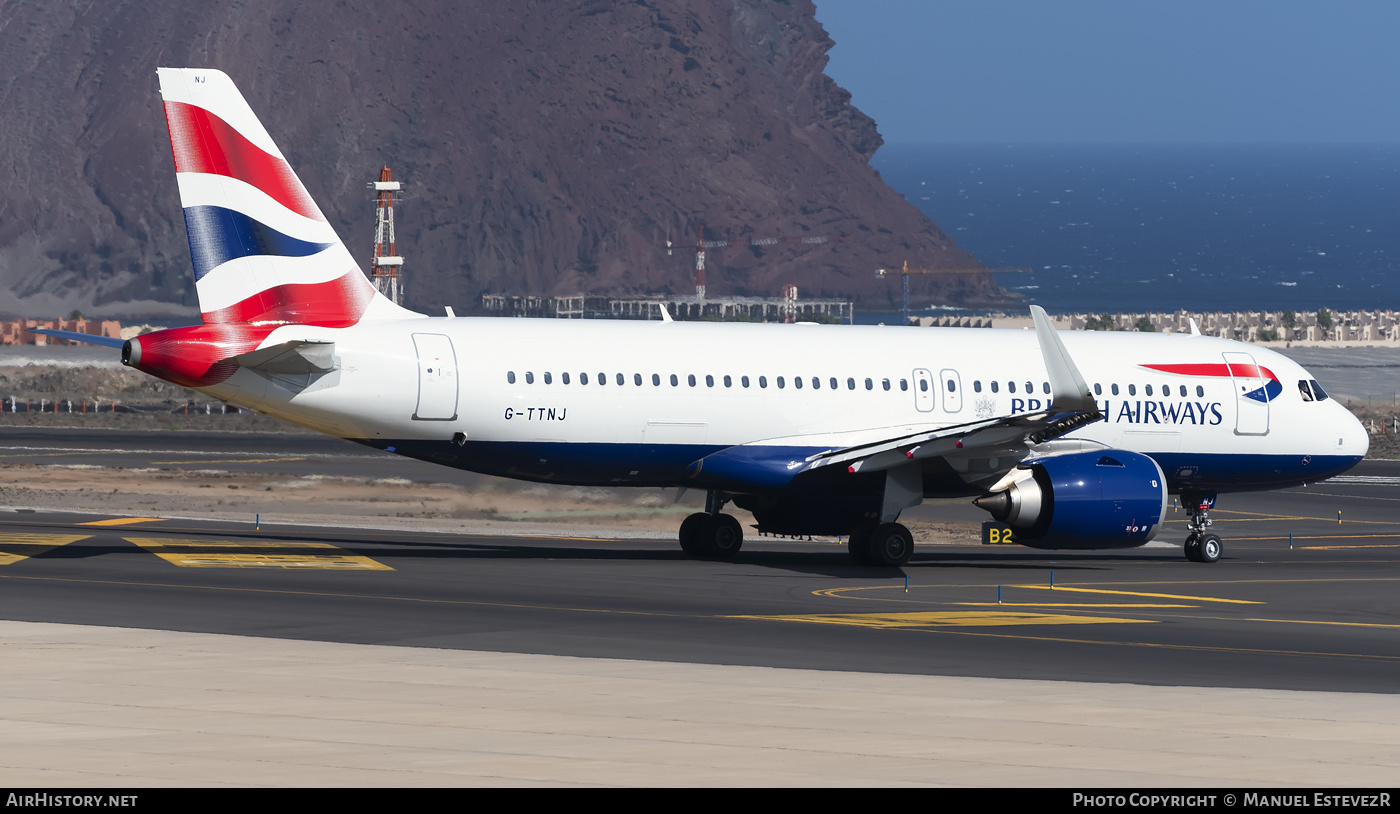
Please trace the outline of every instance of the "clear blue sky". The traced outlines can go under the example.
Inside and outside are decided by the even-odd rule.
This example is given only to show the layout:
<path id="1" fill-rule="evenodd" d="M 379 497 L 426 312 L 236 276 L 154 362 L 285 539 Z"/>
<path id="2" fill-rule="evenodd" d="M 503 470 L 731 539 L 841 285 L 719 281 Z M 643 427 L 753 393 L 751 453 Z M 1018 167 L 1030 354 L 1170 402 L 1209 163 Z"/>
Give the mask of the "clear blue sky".
<path id="1" fill-rule="evenodd" d="M 855 105 L 876 120 L 887 142 L 1302 142 L 1400 142 L 1400 2 L 1365 1 L 1241 0 L 1142 2 L 1131 0 L 816 0 L 817 16 L 835 41 L 827 73 L 853 94 Z"/>

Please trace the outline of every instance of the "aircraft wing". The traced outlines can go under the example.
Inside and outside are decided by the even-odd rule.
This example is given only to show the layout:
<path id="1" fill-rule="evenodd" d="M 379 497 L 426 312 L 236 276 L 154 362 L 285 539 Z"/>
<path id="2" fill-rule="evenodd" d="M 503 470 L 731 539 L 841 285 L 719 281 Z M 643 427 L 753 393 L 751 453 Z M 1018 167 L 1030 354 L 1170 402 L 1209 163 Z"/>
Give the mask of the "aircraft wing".
<path id="1" fill-rule="evenodd" d="M 913 427 L 891 428 L 886 435 L 877 430 L 837 436 L 799 436 L 769 440 L 727 448 L 694 462 L 691 476 L 736 488 L 780 489 L 806 473 L 832 466 L 845 466 L 848 472 L 879 472 L 933 457 L 965 462 L 980 459 L 987 462 L 974 476 L 969 465 L 964 480 L 993 482 L 1027 455 L 1031 446 L 1052 440 L 1103 417 L 1086 384 L 1040 306 L 1030 307 L 1052 389 L 1051 410 L 999 417 L 930 429 Z M 810 450 L 824 446 L 829 448 L 812 455 Z"/>
<path id="2" fill-rule="evenodd" d="M 888 436 L 866 431 L 860 441 L 846 445 L 830 445 L 828 449 L 811 455 L 810 450 L 838 439 L 828 436 L 795 436 L 730 447 L 694 462 L 691 477 L 737 489 L 775 489 L 784 487 L 806 474 L 829 467 L 844 467 L 849 473 L 882 471 L 932 458 L 959 459 L 998 459 L 1000 465 L 978 473 L 976 480 L 996 480 L 1028 454 L 1031 446 L 1055 439 L 1102 417 L 1097 409 L 1082 411 L 1053 410 L 986 419 L 968 423 L 910 432 L 895 429 Z"/>

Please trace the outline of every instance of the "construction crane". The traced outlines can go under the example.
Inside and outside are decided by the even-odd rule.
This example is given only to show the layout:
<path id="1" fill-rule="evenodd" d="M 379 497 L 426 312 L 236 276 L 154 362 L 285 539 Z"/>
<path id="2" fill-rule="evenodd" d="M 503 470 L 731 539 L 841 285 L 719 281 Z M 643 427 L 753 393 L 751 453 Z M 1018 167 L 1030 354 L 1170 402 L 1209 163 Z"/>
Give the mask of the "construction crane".
<path id="1" fill-rule="evenodd" d="M 903 322 L 907 325 L 909 321 L 909 278 L 911 274 L 927 275 L 932 274 L 973 274 L 996 273 L 1034 273 L 1032 268 L 964 268 L 960 269 L 924 268 L 910 268 L 908 261 L 904 261 L 902 268 L 893 270 L 881 269 L 876 269 L 876 278 L 883 279 L 888 274 L 900 274 L 902 279 L 902 306 Z"/>
<path id="2" fill-rule="evenodd" d="M 696 253 L 695 274 L 696 297 L 701 300 L 705 300 L 705 253 L 707 249 L 726 247 L 731 245 L 770 246 L 782 244 L 797 243 L 817 245 L 833 241 L 851 240 L 847 237 L 834 239 L 824 236 L 767 237 L 729 240 L 705 240 L 704 227 L 700 226 L 695 248 Z M 668 237 L 666 241 L 667 256 L 671 256 L 678 244 L 674 244 Z"/>

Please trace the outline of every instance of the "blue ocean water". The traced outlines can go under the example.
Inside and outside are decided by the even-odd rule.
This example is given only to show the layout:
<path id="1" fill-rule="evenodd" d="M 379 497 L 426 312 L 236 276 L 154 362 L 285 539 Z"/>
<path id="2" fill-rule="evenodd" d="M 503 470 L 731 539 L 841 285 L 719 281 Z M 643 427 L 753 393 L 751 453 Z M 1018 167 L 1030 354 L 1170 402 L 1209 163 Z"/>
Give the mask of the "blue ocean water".
<path id="1" fill-rule="evenodd" d="M 871 162 L 887 181 L 988 267 L 1033 267 L 1035 273 L 998 275 L 999 283 L 1053 312 L 1294 309 L 1400 308 L 1400 145 L 891 145 L 884 146 Z"/>

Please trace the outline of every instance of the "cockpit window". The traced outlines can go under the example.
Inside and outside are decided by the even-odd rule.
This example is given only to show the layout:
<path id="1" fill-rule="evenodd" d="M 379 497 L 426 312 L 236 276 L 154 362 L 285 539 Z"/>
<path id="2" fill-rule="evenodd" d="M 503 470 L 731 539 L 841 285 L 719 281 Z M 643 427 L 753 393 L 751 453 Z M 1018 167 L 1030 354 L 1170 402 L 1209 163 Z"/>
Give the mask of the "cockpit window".
<path id="1" fill-rule="evenodd" d="M 1297 382 L 1301 397 L 1304 402 L 1310 402 L 1314 400 L 1307 380 L 1301 380 Z"/>
<path id="2" fill-rule="evenodd" d="M 1314 396 L 1317 401 L 1321 401 L 1325 400 L 1329 397 L 1316 380 L 1309 380 Z"/>

